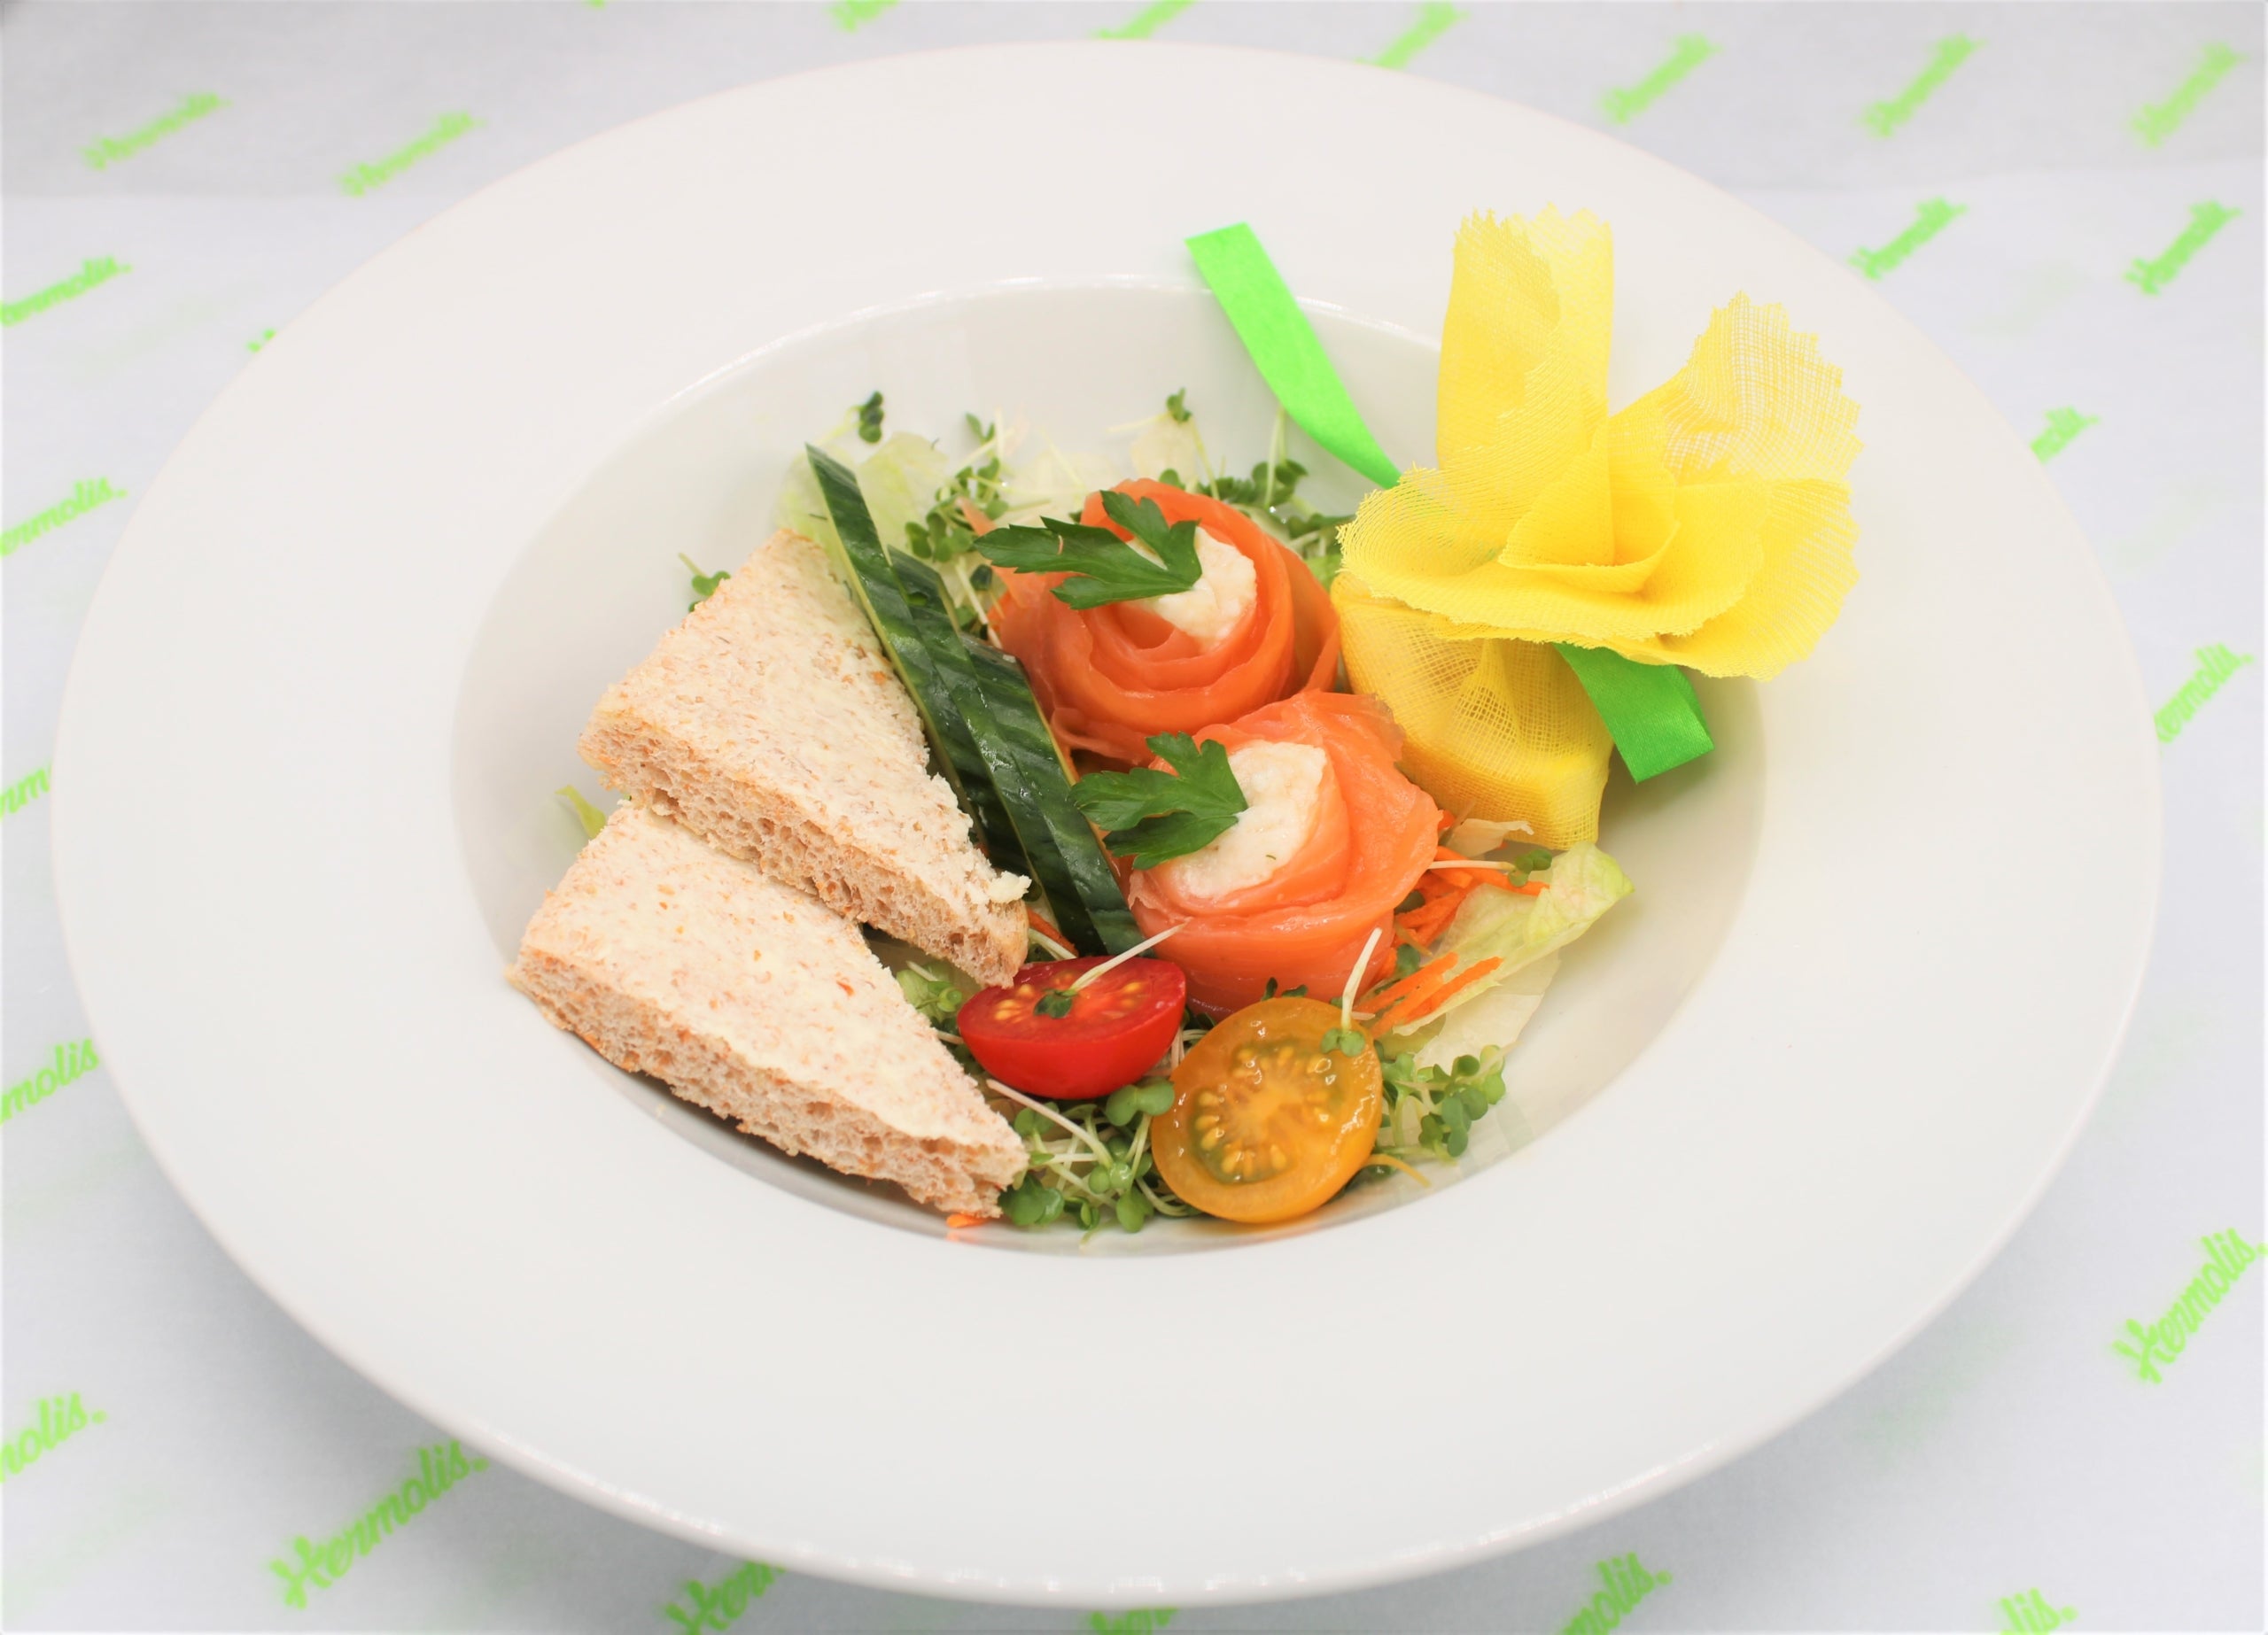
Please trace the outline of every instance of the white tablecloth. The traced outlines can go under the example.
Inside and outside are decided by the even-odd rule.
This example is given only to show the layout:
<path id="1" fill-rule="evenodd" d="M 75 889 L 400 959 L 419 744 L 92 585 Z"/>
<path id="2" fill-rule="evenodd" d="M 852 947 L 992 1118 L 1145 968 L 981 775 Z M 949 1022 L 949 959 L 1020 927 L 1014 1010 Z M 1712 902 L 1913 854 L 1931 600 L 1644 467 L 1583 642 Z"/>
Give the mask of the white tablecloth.
<path id="1" fill-rule="evenodd" d="M 2263 1295 L 2249 1270 L 2153 1374 L 2113 1347 L 2179 1306 L 2216 1232 L 2263 1239 L 2261 667 L 2262 578 L 2262 23 L 2253 6 L 1245 4 L 22 4 L 5 14 L 4 343 L 4 1621 L 20 1630 L 539 1630 L 1021 1631 L 1085 1627 L 1084 1614 L 974 1607 L 757 1573 L 727 1592 L 736 1562 L 608 1517 L 500 1468 L 476 1469 L 299 1608 L 270 1563 L 336 1531 L 415 1472 L 435 1431 L 319 1349 L 235 1270 L 158 1174 L 98 1062 L 62 955 L 49 884 L 44 767 L 75 633 L 113 539 L 173 446 L 267 334 L 385 244 L 491 180 L 613 123 L 711 91 L 828 62 L 971 41 L 1081 37 L 1105 27 L 1392 63 L 1609 128 L 1744 196 L 1839 258 L 1907 242 L 1880 283 L 2039 445 L 2110 575 L 2162 716 L 2168 837 L 2162 927 L 2133 1033 L 2100 1112 L 2035 1215 L 1953 1308 L 1869 1379 L 1762 1450 L 1656 1504 L 1525 1554 L 1371 1593 L 1174 1616 L 1174 1631 L 1561 1630 L 1606 1585 L 1597 1564 L 1633 1556 L 1657 1582 L 1621 1618 L 1643 1630 L 2257 1630 L 2263 1626 Z M 1948 789 L 1946 825 L 1884 859 L 1959 927 L 1961 806 Z M 478 121 L 354 197 L 338 178 L 406 149 L 454 111 Z M 1014 151 L 949 159 L 977 199 L 1013 193 Z M 2102 833 L 2098 891 L 2142 890 L 2123 835 Z M 1402 1426 L 1412 1460 L 1456 1458 L 1449 1424 Z M 150 790 L 153 802 L 229 799 L 225 740 L 206 788 Z M 1296 132 L 1259 188 L 1298 187 Z M 1979 730 L 2024 731 L 1979 700 Z M 1033 1495 L 1003 1486 L 1000 1525 Z"/>

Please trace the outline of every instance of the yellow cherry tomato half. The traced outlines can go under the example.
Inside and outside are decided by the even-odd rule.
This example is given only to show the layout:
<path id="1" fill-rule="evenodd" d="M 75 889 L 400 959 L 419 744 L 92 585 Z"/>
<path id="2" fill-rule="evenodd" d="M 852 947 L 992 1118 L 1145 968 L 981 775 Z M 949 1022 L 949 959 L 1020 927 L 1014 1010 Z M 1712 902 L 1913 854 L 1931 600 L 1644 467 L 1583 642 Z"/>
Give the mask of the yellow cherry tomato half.
<path id="1" fill-rule="evenodd" d="M 1152 1121 L 1151 1136 L 1157 1169 L 1180 1198 L 1208 1214 L 1245 1223 L 1277 1222 L 1308 1213 L 1334 1197 L 1371 1157 L 1384 1102 L 1379 1061 L 1371 1050 L 1353 1057 L 1322 1048 L 1324 1036 L 1340 1025 L 1339 1007 L 1301 996 L 1262 1001 L 1231 1014 L 1191 1050 L 1174 1075 L 1175 1100 L 1169 1111 Z"/>

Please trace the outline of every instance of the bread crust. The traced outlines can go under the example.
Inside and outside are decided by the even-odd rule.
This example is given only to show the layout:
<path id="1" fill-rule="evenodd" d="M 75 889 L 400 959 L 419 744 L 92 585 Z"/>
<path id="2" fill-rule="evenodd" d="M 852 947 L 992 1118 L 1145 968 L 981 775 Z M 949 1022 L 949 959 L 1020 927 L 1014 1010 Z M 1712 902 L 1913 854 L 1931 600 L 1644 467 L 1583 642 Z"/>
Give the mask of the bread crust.
<path id="1" fill-rule="evenodd" d="M 597 704 L 578 747 L 608 787 L 680 824 L 713 846 L 993 985 L 1011 981 L 1028 951 L 1022 879 L 997 872 L 975 845 L 968 819 L 944 780 L 930 772 L 920 718 L 873 633 L 815 543 L 785 530 L 766 540 Z"/>
<path id="2" fill-rule="evenodd" d="M 893 1182 L 930 1208 L 989 1218 L 999 1213 L 998 1194 L 1025 1168 L 1023 1144 L 937 1040 L 850 924 L 808 895 L 712 848 L 647 810 L 625 805 L 586 846 L 531 922 L 508 976 L 556 1026 L 577 1034 L 617 1066 L 660 1078 L 675 1093 L 792 1154 L 805 1153 L 846 1174 Z"/>

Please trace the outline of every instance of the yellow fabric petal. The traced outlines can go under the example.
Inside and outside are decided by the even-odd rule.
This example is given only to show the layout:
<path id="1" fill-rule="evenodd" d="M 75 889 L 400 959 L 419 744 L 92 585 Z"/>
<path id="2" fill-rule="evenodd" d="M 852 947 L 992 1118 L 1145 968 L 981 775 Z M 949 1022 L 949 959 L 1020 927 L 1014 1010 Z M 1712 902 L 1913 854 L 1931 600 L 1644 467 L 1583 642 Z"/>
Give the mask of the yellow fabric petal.
<path id="1" fill-rule="evenodd" d="M 1550 846 L 1594 835 L 1611 741 L 1554 642 L 1609 647 L 1641 662 L 1683 664 L 1709 674 L 1769 676 L 1812 650 L 1856 578 L 1847 484 L 1857 411 L 1813 337 L 1793 333 L 1785 311 L 1737 296 L 1716 313 L 1675 376 L 1611 416 L 1604 396 L 1612 314 L 1612 238 L 1596 219 L 1548 211 L 1529 221 L 1475 216 L 1459 231 L 1437 402 L 1439 469 L 1412 469 L 1395 487 L 1367 497 L 1340 534 L 1347 568 L 1332 588 L 1350 678 L 1393 708 L 1407 735 L 1403 764 L 1441 802 L 1463 815 L 1530 822 Z"/>
<path id="2" fill-rule="evenodd" d="M 1476 214 L 1463 225 L 1456 241 L 1438 389 L 1436 443 L 1439 458 L 1468 515 L 1502 540 L 1589 446 L 1607 415 L 1606 372 L 1612 303 L 1612 236 L 1588 212 L 1567 219 L 1550 208 L 1531 221 Z"/>
<path id="3" fill-rule="evenodd" d="M 1764 561 L 1741 601 L 1688 635 L 1666 635 L 1651 642 L 1616 647 L 1627 656 L 1645 662 L 1678 663 L 1713 676 L 1746 675 L 1766 680 L 1811 652 L 1859 578 L 1852 557 L 1859 530 L 1849 510 L 1847 485 L 1838 482 L 1814 479 L 1770 483 L 1771 506 L 1759 536 Z"/>
<path id="4" fill-rule="evenodd" d="M 1588 446 L 1574 455 L 1557 478 L 1538 494 L 1534 504 L 1514 525 L 1497 561 L 1511 568 L 1558 566 L 1612 566 L 1616 559 L 1607 423 L 1602 417 Z"/>
<path id="5" fill-rule="evenodd" d="M 1530 641 L 1557 641 L 1650 652 L 1660 639 L 1692 632 L 1738 603 L 1767 559 L 1762 532 L 1772 505 L 1773 484 L 1724 483 L 1680 489 L 1671 534 L 1656 555 L 1640 563 L 1582 567 L 1515 568 L 1491 562 L 1458 577 L 1457 608 L 1486 611 L 1486 618 L 1464 618 L 1441 612 L 1444 626 L 1464 639 L 1505 634 Z M 1635 589 L 1625 581 L 1643 578 Z"/>
<path id="6" fill-rule="evenodd" d="M 1537 843 L 1555 848 L 1596 836 L 1598 807 L 1608 770 L 1612 741 L 1569 666 L 1550 647 L 1499 638 L 1469 641 L 1449 639 L 1435 616 L 1374 596 L 1343 571 L 1332 586 L 1350 682 L 1386 703 L 1407 736 L 1402 763 L 1406 771 L 1444 808 L 1460 816 L 1528 823 Z"/>
<path id="7" fill-rule="evenodd" d="M 1679 374 L 1614 417 L 1660 415 L 1666 430 L 1665 461 L 1681 482 L 1703 481 L 1721 474 L 1745 477 L 1842 479 L 1860 446 L 1852 432 L 1859 408 L 1841 392 L 1841 372 L 1821 356 L 1816 337 L 1793 332 L 1783 307 L 1757 305 L 1737 295 L 1713 318 Z"/>

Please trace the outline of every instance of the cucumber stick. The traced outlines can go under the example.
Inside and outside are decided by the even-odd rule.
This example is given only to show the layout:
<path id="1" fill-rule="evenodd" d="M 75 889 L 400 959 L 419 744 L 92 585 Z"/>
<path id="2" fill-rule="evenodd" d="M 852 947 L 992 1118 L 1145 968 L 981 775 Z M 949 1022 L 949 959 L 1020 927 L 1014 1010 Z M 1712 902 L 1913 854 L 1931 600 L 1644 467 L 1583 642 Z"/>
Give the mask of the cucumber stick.
<path id="1" fill-rule="evenodd" d="M 964 714 L 956 708 L 938 663 L 936 641 L 924 639 L 921 618 L 910 602 L 879 538 L 853 471 L 822 451 L 807 446 L 807 455 L 838 538 L 834 552 L 844 577 L 917 708 L 944 775 L 963 807 L 975 817 L 990 861 L 1004 872 L 1028 872 L 1028 860 Z M 944 614 L 951 635 L 951 614 Z"/>
<path id="2" fill-rule="evenodd" d="M 1143 940 L 1095 830 L 1072 798 L 1069 776 L 1021 665 L 1010 655 L 964 636 L 960 644 L 975 669 L 986 701 L 1014 760 L 1031 812 L 1045 825 L 1066 877 L 1061 890 L 1048 881 L 1050 903 L 1062 910 L 1075 901 L 1079 906 L 1077 917 L 1091 926 L 1094 943 L 1079 947 L 1078 952 L 1121 953 Z M 1059 922 L 1068 937 L 1078 938 L 1068 918 Z"/>
<path id="3" fill-rule="evenodd" d="M 979 674 L 953 620 L 941 580 L 932 568 L 916 559 L 898 557 L 892 561 L 917 628 L 943 680 L 951 703 L 967 725 L 1032 874 L 1045 894 L 1051 915 L 1076 953 L 1107 951 L 1056 837 L 1029 787 L 1028 771 L 982 686 Z"/>
<path id="4" fill-rule="evenodd" d="M 928 564 L 882 547 L 852 471 L 814 447 L 807 453 L 837 532 L 845 574 L 918 706 L 959 794 L 976 817 L 996 865 L 1029 873 L 1041 886 L 1056 921 L 1077 954 L 1117 954 L 1138 942 L 1140 934 L 1094 830 L 1071 798 L 1069 774 L 1021 667 L 1014 659 L 960 632 L 941 579 Z"/>

